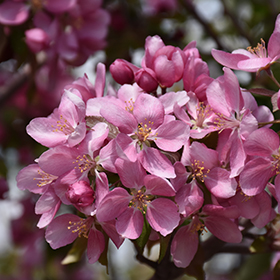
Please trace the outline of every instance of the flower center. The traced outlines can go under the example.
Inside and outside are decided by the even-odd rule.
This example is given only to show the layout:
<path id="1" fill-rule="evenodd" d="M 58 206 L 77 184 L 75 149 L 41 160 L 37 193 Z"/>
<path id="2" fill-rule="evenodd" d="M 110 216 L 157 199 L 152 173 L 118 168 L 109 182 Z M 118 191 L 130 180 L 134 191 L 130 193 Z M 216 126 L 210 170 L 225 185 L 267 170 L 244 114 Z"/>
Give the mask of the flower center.
<path id="1" fill-rule="evenodd" d="M 125 111 L 126 110 L 132 113 L 134 108 L 134 102 L 132 98 L 128 101 L 124 101 L 126 105 L 125 107 Z"/>
<path id="2" fill-rule="evenodd" d="M 55 128 L 53 131 L 54 132 L 60 132 L 58 131 L 65 133 L 63 134 L 68 135 L 74 132 L 75 130 L 69 123 L 61 114 L 60 116 L 60 120 L 57 121 L 56 129 L 54 125 L 51 126 Z"/>
<path id="3" fill-rule="evenodd" d="M 138 124 L 138 128 L 136 133 L 135 131 L 135 133 L 140 141 L 143 142 L 145 142 L 152 132 L 152 128 L 151 127 L 153 124 L 153 122 L 149 121 L 148 122 L 144 124 L 142 123 Z M 153 136 L 157 136 L 157 132 L 156 134 Z M 156 139 L 157 138 L 153 139 L 156 140 Z"/>
<path id="4" fill-rule="evenodd" d="M 201 181 L 201 182 L 205 182 L 204 181 L 207 176 L 207 175 L 210 171 L 210 169 L 208 169 L 206 170 L 204 166 L 203 167 L 204 162 L 199 160 L 194 160 L 192 164 L 191 162 L 192 173 L 191 177 L 194 179 L 197 179 Z"/>
<path id="5" fill-rule="evenodd" d="M 96 164 L 94 160 L 92 160 L 90 156 L 85 154 L 82 156 L 78 156 L 75 161 L 72 162 L 79 165 L 74 168 L 77 169 L 77 168 L 79 169 L 81 173 L 85 172 L 91 169 L 96 167 Z"/>
<path id="6" fill-rule="evenodd" d="M 130 202 L 129 205 L 129 207 L 134 207 L 138 209 L 144 214 L 146 213 L 147 206 L 148 205 L 146 204 L 150 202 L 149 197 L 149 196 L 145 194 L 144 190 L 138 190 L 136 193 L 136 190 L 133 190 L 132 193 L 133 197 Z"/>
<path id="7" fill-rule="evenodd" d="M 193 127 L 194 129 L 199 128 L 203 128 L 205 127 L 204 123 L 205 119 L 209 116 L 212 109 L 211 108 L 209 105 L 205 105 L 203 102 L 199 102 L 199 106 L 198 104 L 196 111 L 197 111 L 197 117 L 195 121 L 195 123 Z"/>
<path id="8" fill-rule="evenodd" d="M 220 113 L 216 113 L 218 117 L 214 119 L 214 125 L 216 125 L 220 130 L 220 132 L 225 129 L 229 128 L 231 129 L 238 128 L 240 124 L 240 121 L 238 119 L 234 118 L 229 118 Z"/>
<path id="9" fill-rule="evenodd" d="M 273 160 L 272 163 L 273 167 L 272 168 L 273 171 L 276 171 L 276 175 L 280 174 L 280 156 L 279 154 L 277 155 L 272 155 Z"/>
<path id="10" fill-rule="evenodd" d="M 47 173 L 41 170 L 38 170 L 37 172 L 39 176 L 39 178 L 33 178 L 33 180 L 38 180 L 37 186 L 40 187 L 42 187 L 46 185 L 50 184 L 58 178 L 58 177 Z"/>
<path id="11" fill-rule="evenodd" d="M 78 233 L 79 238 L 80 237 L 84 236 L 82 237 L 88 238 L 88 234 L 91 227 L 93 223 L 93 218 L 89 217 L 90 218 L 84 219 L 81 218 L 79 222 L 75 222 L 69 221 L 68 231 L 69 230 L 73 231 L 71 232 L 74 233 Z"/>
<path id="12" fill-rule="evenodd" d="M 266 48 L 265 46 L 265 42 L 262 38 L 260 44 L 259 42 L 257 46 L 253 48 L 250 45 L 247 49 L 249 52 L 255 55 L 260 58 L 266 58 L 267 56 Z"/>

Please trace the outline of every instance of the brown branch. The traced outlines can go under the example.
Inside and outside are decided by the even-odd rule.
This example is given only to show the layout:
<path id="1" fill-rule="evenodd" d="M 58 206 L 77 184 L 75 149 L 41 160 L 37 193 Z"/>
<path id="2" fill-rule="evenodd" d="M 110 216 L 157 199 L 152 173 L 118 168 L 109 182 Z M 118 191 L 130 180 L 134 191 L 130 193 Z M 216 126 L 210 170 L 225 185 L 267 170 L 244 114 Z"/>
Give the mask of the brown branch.
<path id="1" fill-rule="evenodd" d="M 29 64 L 25 64 L 27 65 L 23 66 L 19 73 L 15 73 L 11 80 L 5 85 L 2 87 L 0 87 L 0 107 L 4 105 L 6 101 L 10 98 L 15 94 L 16 94 L 19 89 L 28 81 L 31 74 L 32 73 L 31 68 Z"/>

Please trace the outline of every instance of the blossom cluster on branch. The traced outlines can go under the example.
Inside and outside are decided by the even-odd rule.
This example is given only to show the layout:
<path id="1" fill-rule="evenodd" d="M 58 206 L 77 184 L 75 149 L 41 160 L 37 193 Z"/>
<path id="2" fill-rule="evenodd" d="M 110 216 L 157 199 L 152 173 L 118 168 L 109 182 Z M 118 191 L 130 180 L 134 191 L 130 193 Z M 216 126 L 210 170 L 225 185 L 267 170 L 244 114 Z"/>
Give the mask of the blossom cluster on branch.
<path id="1" fill-rule="evenodd" d="M 34 118 L 27 127 L 27 133 L 38 142 L 48 148 L 34 163 L 22 169 L 17 176 L 18 188 L 42 195 L 36 203 L 35 212 L 41 216 L 37 227 L 46 227 L 46 240 L 53 249 L 75 242 L 73 248 L 85 249 L 90 263 L 103 260 L 107 253 L 109 238 L 119 249 L 125 238 L 133 241 L 140 255 L 147 243 L 159 241 L 164 249 L 168 241 L 170 249 L 163 253 L 169 254 L 176 267 L 189 267 L 198 249 L 201 235 L 206 230 L 225 243 L 241 243 L 246 230 L 245 221 L 260 229 L 268 225 L 277 215 L 272 201 L 280 201 L 280 148 L 279 135 L 270 127 L 275 121 L 271 110 L 265 106 L 259 106 L 250 91 L 240 87 L 237 77 L 231 69 L 239 69 L 250 72 L 266 71 L 277 84 L 270 67 L 280 57 L 280 16 L 278 16 L 274 30 L 269 40 L 267 53 L 263 40 L 256 48 L 236 51 L 231 54 L 213 49 L 213 57 L 224 66 L 224 74 L 216 79 L 210 77 L 207 63 L 201 59 L 195 42 L 191 42 L 183 49 L 165 44 L 159 36 L 146 37 L 144 58 L 140 67 L 122 59 L 117 59 L 110 67 L 111 75 L 120 86 L 117 91 L 110 87 L 105 93 L 105 66 L 100 63 L 97 69 L 97 77 L 94 87 L 85 76 L 65 87 L 59 106 L 47 117 Z M 82 38 L 75 33 L 59 35 L 63 43 Z M 73 206 L 68 214 L 56 215 L 62 204 Z M 77 58 L 77 52 L 69 51 L 66 62 Z M 86 49 L 79 49 L 79 56 L 93 50 L 82 43 Z M 32 36 L 34 30 L 28 34 L 29 45 L 34 47 Z M 180 91 L 173 91 L 180 82 L 184 85 Z M 64 47 L 59 42 L 57 52 Z M 275 92 L 273 100 L 277 100 L 279 94 Z M 52 0 L 45 9 L 53 11 L 50 7 Z"/>

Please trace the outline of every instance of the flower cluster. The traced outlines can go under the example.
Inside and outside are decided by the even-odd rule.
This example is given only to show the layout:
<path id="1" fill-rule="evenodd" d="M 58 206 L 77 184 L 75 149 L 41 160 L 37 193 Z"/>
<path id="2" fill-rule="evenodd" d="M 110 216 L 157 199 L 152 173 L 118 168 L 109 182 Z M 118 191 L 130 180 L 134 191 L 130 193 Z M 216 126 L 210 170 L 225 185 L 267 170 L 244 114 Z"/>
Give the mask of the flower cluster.
<path id="1" fill-rule="evenodd" d="M 84 63 L 90 55 L 96 51 L 104 48 L 105 44 L 105 39 L 110 19 L 108 12 L 101 8 L 102 0 L 87 1 L 69 0 L 58 1 L 54 0 L 43 1 L 15 0 L 5 0 L 0 6 L 0 24 L 11 26 L 20 25 L 27 21 L 31 14 L 34 27 L 25 31 L 26 43 L 32 52 L 36 53 L 43 51 L 46 53 L 49 63 L 55 63 L 58 59 L 68 64 L 75 65 L 80 65 Z M 9 28 L 5 31 L 9 34 Z M 96 32 L 90 32 L 93 28 Z"/>
<path id="2" fill-rule="evenodd" d="M 104 93 L 105 77 L 105 67 L 101 63 L 94 88 L 85 77 L 66 87 L 59 106 L 49 117 L 34 118 L 27 127 L 27 133 L 38 142 L 48 148 L 34 163 L 22 169 L 17 176 L 18 187 L 41 195 L 34 211 L 41 216 L 38 224 L 40 228 L 47 226 L 46 239 L 53 249 L 72 243 L 77 238 L 85 238 L 89 262 L 96 263 L 107 247 L 110 238 L 118 248 L 125 238 L 137 241 L 143 246 L 150 240 L 158 240 L 162 237 L 172 236 L 170 250 L 173 261 L 177 267 L 187 267 L 196 254 L 201 234 L 207 230 L 224 242 L 241 243 L 243 229 L 241 221 L 247 218 L 256 228 L 262 228 L 274 219 L 276 213 L 272 205 L 272 196 L 280 202 L 280 147 L 279 136 L 269 127 L 275 118 L 267 106 L 259 106 L 251 93 L 240 86 L 237 78 L 231 68 L 223 68 L 224 74 L 216 79 L 210 78 L 208 66 L 201 58 L 194 42 L 189 43 L 184 49 L 165 45 L 159 35 L 146 38 L 144 58 L 140 67 L 118 58 L 110 67 L 111 76 L 122 86 L 116 91 L 111 89 Z M 263 44 L 254 49 L 254 53 L 246 51 L 230 54 L 213 51 L 214 58 L 227 66 L 249 71 L 267 69 L 277 60 L 280 54 L 278 41 L 280 37 L 278 30 L 280 19 L 278 15 L 275 29 L 269 42 L 268 58 Z M 56 216 L 61 204 L 74 206 L 76 211 Z M 173 91 L 172 85 L 180 81 L 183 85 L 182 91 Z"/>

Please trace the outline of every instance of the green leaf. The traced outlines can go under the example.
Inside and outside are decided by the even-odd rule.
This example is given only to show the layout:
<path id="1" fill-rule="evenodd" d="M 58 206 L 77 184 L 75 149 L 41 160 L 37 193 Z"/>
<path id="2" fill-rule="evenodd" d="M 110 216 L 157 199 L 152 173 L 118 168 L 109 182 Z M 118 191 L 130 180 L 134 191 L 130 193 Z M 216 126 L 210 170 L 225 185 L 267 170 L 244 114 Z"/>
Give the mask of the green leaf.
<path id="1" fill-rule="evenodd" d="M 145 246 L 148 241 L 151 231 L 151 227 L 145 217 L 144 218 L 144 222 L 142 232 L 140 236 L 136 239 L 134 243 L 137 247 L 138 253 L 143 253 L 144 249 Z"/>
<path id="2" fill-rule="evenodd" d="M 81 258 L 83 254 L 87 247 L 87 238 L 86 238 L 82 236 L 78 238 L 77 238 L 73 244 L 72 247 L 66 256 L 62 261 L 61 264 L 65 265 L 68 264 L 78 262 Z"/>
<path id="3" fill-rule="evenodd" d="M 159 258 L 158 262 L 160 263 L 164 257 L 166 253 L 170 240 L 171 236 L 171 234 L 164 237 L 162 236 L 160 236 L 160 251 Z"/>

